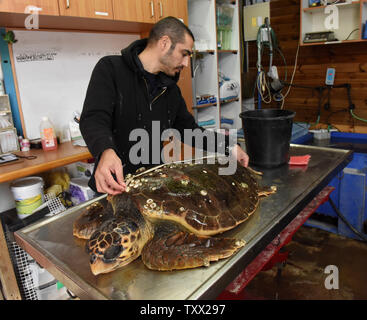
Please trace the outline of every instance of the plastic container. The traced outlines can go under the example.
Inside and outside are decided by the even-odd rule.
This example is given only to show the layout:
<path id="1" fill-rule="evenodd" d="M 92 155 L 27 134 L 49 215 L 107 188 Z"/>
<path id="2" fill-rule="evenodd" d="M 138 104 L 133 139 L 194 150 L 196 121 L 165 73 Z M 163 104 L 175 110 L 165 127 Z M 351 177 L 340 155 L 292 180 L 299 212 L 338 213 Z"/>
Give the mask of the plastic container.
<path id="1" fill-rule="evenodd" d="M 21 151 L 25 152 L 30 150 L 30 141 L 27 139 L 22 139 L 20 146 L 21 144 Z"/>
<path id="2" fill-rule="evenodd" d="M 81 178 L 71 178 L 70 183 L 69 192 L 71 196 L 71 200 L 75 206 L 81 203 L 91 199 L 95 196 L 95 192 L 88 186 L 88 183 L 89 179 Z"/>
<path id="3" fill-rule="evenodd" d="M 40 131 L 42 147 L 44 151 L 49 151 L 58 149 L 57 148 L 57 139 L 54 127 L 48 117 L 42 117 L 42 120 L 40 126 Z"/>
<path id="4" fill-rule="evenodd" d="M 308 131 L 313 133 L 313 138 L 317 140 L 329 140 L 331 137 L 331 132 L 334 132 L 338 130 L 334 129 L 328 130 L 326 129 L 322 129 L 318 130 L 310 130 Z"/>
<path id="5" fill-rule="evenodd" d="M 260 110 L 255 110 L 243 112 L 240 114 L 244 131 L 246 147 L 246 150 L 249 156 L 249 160 L 250 164 L 261 167 L 270 168 L 277 167 L 288 163 L 289 159 L 289 149 L 292 130 L 293 119 L 295 115 L 295 112 L 287 110 L 273 109 L 258 109 Z"/>
<path id="6" fill-rule="evenodd" d="M 11 183 L 10 188 L 14 197 L 18 216 L 21 220 L 31 215 L 35 209 L 37 209 L 44 201 L 44 196 L 43 189 L 44 183 L 42 178 L 38 177 L 27 177 L 16 180 Z"/>

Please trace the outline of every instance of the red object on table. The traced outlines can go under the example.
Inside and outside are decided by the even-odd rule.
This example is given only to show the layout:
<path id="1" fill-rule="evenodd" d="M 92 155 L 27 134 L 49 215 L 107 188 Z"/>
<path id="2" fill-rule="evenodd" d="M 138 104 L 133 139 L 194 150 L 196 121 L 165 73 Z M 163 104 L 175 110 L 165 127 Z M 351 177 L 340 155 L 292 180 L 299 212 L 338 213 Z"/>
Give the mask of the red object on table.
<path id="1" fill-rule="evenodd" d="M 289 162 L 290 165 L 307 165 L 311 157 L 310 155 L 305 155 L 303 156 L 291 156 Z"/>

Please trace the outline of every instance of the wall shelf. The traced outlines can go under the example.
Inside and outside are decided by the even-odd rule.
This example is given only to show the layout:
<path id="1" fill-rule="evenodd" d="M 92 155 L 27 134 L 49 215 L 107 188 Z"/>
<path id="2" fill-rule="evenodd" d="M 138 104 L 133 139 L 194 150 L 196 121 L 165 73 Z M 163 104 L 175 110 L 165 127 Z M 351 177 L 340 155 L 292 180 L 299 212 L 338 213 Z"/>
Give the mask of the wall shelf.
<path id="1" fill-rule="evenodd" d="M 207 48 L 216 48 L 213 50 L 198 50 L 199 55 L 193 56 L 193 64 L 194 76 L 193 80 L 194 96 L 198 96 L 209 93 L 217 98 L 217 102 L 203 105 L 194 105 L 195 117 L 197 122 L 213 120 L 215 121 L 214 129 L 219 129 L 222 117 L 233 120 L 232 129 L 238 129 L 242 127 L 242 123 L 239 117 L 242 108 L 241 85 L 241 75 L 240 46 L 239 1 L 193 0 L 188 0 L 189 24 L 190 29 L 193 31 L 195 38 L 198 43 L 205 43 Z M 221 100 L 220 74 L 238 83 L 238 97 L 233 99 L 225 100 Z M 227 91 L 222 96 L 232 96 L 232 91 Z M 227 26 L 217 26 L 218 22 L 221 22 Z M 233 15 L 232 19 L 230 18 L 233 11 Z M 218 14 L 220 17 L 217 22 Z M 225 104 L 225 108 L 221 107 Z"/>
<path id="2" fill-rule="evenodd" d="M 194 106 L 193 109 L 200 109 L 210 107 L 217 106 L 217 105 L 216 101 L 215 103 L 211 103 L 199 105 Z"/>
<path id="3" fill-rule="evenodd" d="M 326 13 L 326 6 L 309 7 L 309 3 L 308 0 L 301 0 L 300 5 L 300 15 L 301 19 L 300 36 L 300 46 L 325 45 L 341 43 L 363 42 L 367 40 L 362 38 L 363 25 L 366 23 L 367 17 L 367 11 L 366 0 L 354 1 L 351 3 L 344 2 L 335 4 L 338 9 L 338 28 L 334 29 L 327 29 L 325 22 L 332 13 L 330 12 Z M 327 31 L 333 31 L 337 41 L 303 43 L 306 33 L 319 32 L 325 32 Z"/>
<path id="4" fill-rule="evenodd" d="M 218 50 L 218 53 L 228 53 L 237 54 L 238 52 L 238 50 Z"/>
<path id="5" fill-rule="evenodd" d="M 328 6 L 321 5 L 323 6 L 307 7 L 303 8 L 303 11 L 306 12 L 310 12 L 310 13 L 325 9 Z M 343 2 L 341 3 L 336 3 L 335 6 L 339 7 L 343 6 L 358 5 L 360 4 L 360 1 L 352 1 L 352 3 Z"/>

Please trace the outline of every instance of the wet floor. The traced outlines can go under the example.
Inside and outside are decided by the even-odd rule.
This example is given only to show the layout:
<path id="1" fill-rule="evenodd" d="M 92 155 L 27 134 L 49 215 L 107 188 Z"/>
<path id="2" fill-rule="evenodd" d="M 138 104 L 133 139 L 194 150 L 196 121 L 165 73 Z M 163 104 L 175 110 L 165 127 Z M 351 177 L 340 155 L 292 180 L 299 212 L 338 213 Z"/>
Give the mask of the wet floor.
<path id="1" fill-rule="evenodd" d="M 293 239 L 284 249 L 290 252 L 288 259 L 281 269 L 276 266 L 269 270 L 260 272 L 248 285 L 243 292 L 243 296 L 247 299 L 311 300 L 351 300 L 358 299 L 367 300 L 367 243 L 347 238 L 315 228 L 301 227 L 293 237 Z"/>

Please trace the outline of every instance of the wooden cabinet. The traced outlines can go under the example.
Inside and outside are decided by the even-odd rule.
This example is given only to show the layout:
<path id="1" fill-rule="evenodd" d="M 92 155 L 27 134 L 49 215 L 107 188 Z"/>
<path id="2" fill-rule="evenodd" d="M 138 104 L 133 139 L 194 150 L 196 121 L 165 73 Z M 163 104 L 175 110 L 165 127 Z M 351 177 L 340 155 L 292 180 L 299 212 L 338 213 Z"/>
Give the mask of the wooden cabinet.
<path id="1" fill-rule="evenodd" d="M 187 1 L 185 0 L 156 0 L 156 4 L 158 19 L 159 20 L 165 17 L 169 16 L 173 16 L 182 19 L 185 24 L 189 23 L 188 22 L 187 13 Z"/>
<path id="2" fill-rule="evenodd" d="M 133 21 L 140 22 L 155 23 L 156 19 L 154 1 L 144 0 L 113 0 L 113 5 L 114 19 L 116 20 Z"/>
<path id="3" fill-rule="evenodd" d="M 187 0 L 113 0 L 113 5 L 114 19 L 118 20 L 142 22 L 154 23 L 165 17 L 169 16 L 173 16 L 181 19 L 187 24 L 188 21 L 187 16 Z"/>
<path id="4" fill-rule="evenodd" d="M 0 12 L 23 13 L 25 13 L 27 7 L 32 6 L 39 8 L 39 14 L 48 15 L 59 15 L 59 11 L 58 0 L 12 0 L 10 1 L 0 1 Z"/>
<path id="5" fill-rule="evenodd" d="M 60 15 L 64 16 L 83 17 L 92 18 L 109 19 L 113 19 L 113 11 L 112 0 L 59 0 Z"/>

